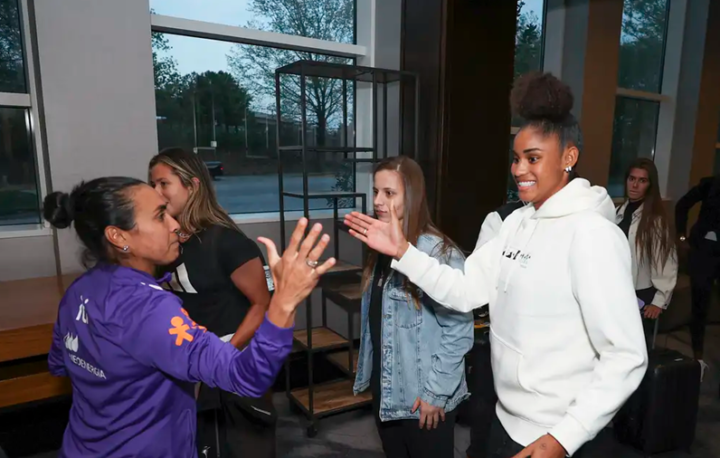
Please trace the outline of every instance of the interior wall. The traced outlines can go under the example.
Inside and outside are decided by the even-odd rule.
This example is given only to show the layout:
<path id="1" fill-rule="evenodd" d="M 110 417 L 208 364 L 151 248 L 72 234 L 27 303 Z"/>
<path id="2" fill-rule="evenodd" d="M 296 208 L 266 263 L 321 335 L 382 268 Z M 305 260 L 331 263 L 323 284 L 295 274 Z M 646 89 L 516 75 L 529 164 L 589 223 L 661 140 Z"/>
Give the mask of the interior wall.
<path id="1" fill-rule="evenodd" d="M 46 132 L 51 189 L 69 192 L 78 182 L 106 175 L 117 175 L 146 179 L 148 161 L 157 150 L 157 136 L 155 124 L 154 83 L 150 42 L 149 13 L 147 1 L 81 0 L 36 0 L 34 4 L 36 25 L 37 53 L 44 110 L 43 117 Z M 82 270 L 78 260 L 79 245 L 71 231 L 57 231 L 61 270 L 66 273 Z"/>
<path id="2" fill-rule="evenodd" d="M 56 263 L 52 235 L 12 238 L 0 238 L 0 282 L 30 278 L 51 276 L 56 274 Z"/>
<path id="3" fill-rule="evenodd" d="M 484 216 L 503 203 L 506 194 L 509 135 L 510 131 L 509 92 L 512 84 L 516 9 L 515 2 L 478 2 L 437 0 L 405 1 L 403 15 L 402 69 L 419 73 L 421 83 L 420 98 L 420 162 L 425 172 L 427 183 L 427 197 L 436 221 L 442 230 L 467 250 L 473 250 Z"/>
<path id="4" fill-rule="evenodd" d="M 468 253 L 474 249 L 484 217 L 504 203 L 507 196 L 511 117 L 509 99 L 513 80 L 516 21 L 516 7 L 514 2 L 459 2 L 448 1 L 447 6 L 446 38 L 443 74 L 444 117 L 442 121 L 442 143 L 438 197 L 438 225 Z"/>
<path id="5" fill-rule="evenodd" d="M 697 110 L 697 121 L 695 125 L 692 149 L 692 164 L 688 186 L 695 186 L 701 178 L 713 175 L 715 156 L 715 146 L 718 141 L 718 127 L 720 123 L 720 2 L 705 0 L 699 2 L 691 1 L 693 9 L 707 7 L 700 11 L 706 11 L 706 33 L 702 57 L 702 70 L 700 80 L 700 98 Z"/>

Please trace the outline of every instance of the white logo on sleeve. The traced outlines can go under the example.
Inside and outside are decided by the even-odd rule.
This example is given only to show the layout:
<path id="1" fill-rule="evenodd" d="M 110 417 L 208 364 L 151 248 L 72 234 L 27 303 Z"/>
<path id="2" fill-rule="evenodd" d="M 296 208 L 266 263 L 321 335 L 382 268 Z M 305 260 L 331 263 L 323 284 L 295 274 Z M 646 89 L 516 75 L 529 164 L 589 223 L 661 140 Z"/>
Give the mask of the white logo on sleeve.
<path id="1" fill-rule="evenodd" d="M 82 295 L 81 295 L 80 299 L 81 301 L 78 313 L 76 317 L 76 321 L 82 321 L 82 323 L 87 324 L 88 324 L 88 319 L 86 305 L 89 301 L 89 299 L 84 299 Z"/>
<path id="2" fill-rule="evenodd" d="M 77 335 L 73 337 L 72 333 L 68 333 L 64 338 L 65 347 L 69 350 L 73 352 L 77 352 L 78 350 L 79 344 L 78 337 Z"/>

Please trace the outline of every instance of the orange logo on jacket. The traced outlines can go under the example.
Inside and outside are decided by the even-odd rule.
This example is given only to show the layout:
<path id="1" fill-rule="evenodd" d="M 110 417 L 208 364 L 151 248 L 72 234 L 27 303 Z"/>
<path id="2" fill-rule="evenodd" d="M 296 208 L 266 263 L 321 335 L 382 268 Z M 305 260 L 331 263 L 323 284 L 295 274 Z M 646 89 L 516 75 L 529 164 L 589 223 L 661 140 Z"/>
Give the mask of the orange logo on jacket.
<path id="1" fill-rule="evenodd" d="M 171 321 L 172 328 L 169 329 L 169 335 L 176 335 L 175 344 L 176 346 L 180 346 L 186 339 L 189 343 L 193 341 L 193 336 L 187 332 L 190 328 L 184 321 L 182 317 L 178 316 L 174 316 Z"/>
<path id="2" fill-rule="evenodd" d="M 204 333 L 207 329 L 206 327 L 197 325 L 197 323 L 193 321 L 192 320 L 189 316 L 188 312 L 183 308 L 181 308 L 181 312 L 191 321 L 191 325 L 192 329 L 199 329 L 203 330 Z"/>
<path id="3" fill-rule="evenodd" d="M 184 341 L 193 342 L 193 335 L 187 331 L 191 329 L 201 329 L 204 333 L 208 328 L 199 325 L 190 319 L 188 312 L 184 309 L 181 308 L 181 313 L 190 320 L 192 326 L 185 324 L 184 319 L 180 316 L 174 316 L 171 320 L 172 327 L 169 330 L 169 335 L 176 335 L 175 346 L 181 346 Z"/>

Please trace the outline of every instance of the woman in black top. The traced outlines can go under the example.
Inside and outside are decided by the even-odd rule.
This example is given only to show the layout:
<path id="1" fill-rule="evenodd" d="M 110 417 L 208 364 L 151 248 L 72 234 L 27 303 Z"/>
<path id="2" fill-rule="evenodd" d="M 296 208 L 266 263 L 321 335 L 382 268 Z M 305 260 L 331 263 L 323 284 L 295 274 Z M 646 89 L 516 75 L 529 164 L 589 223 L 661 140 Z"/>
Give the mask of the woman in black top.
<path id="1" fill-rule="evenodd" d="M 208 169 L 199 157 L 176 148 L 162 150 L 150 163 L 150 183 L 168 202 L 168 211 L 180 224 L 181 255 L 170 268 L 172 279 L 166 286 L 181 298 L 191 319 L 238 348 L 245 347 L 263 320 L 270 300 L 271 281 L 265 270 L 265 261 L 256 243 L 243 234 L 224 210 L 218 204 Z M 275 456 L 275 415 L 270 396 L 260 399 L 244 398 L 202 385 L 198 394 L 198 455 L 203 456 L 243 457 L 250 456 L 262 458 Z"/>

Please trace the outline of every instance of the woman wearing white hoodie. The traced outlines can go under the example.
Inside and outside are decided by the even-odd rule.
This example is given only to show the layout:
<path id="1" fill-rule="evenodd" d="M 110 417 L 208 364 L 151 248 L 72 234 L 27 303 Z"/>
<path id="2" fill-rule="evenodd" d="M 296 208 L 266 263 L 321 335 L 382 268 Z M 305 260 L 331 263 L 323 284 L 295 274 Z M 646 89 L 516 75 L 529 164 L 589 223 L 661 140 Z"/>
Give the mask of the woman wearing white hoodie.
<path id="1" fill-rule="evenodd" d="M 639 385 L 647 367 L 647 355 L 631 272 L 631 258 L 627 239 L 615 223 L 615 208 L 605 189 L 573 176 L 582 144 L 580 126 L 570 112 L 574 101 L 570 89 L 550 74 L 531 74 L 521 77 L 514 86 L 511 101 L 516 113 L 526 120 L 515 139 L 512 172 L 518 184 L 520 200 L 532 203 L 512 213 L 502 224 L 499 234 L 467 258 L 463 271 L 442 265 L 406 242 L 395 216 L 388 224 L 355 212 L 345 217 L 353 235 L 376 250 L 395 257 L 392 266 L 436 301 L 453 310 L 466 311 L 490 303 L 492 365 L 498 397 L 496 421 L 489 441 L 488 458 L 560 458 L 574 455 L 605 426 Z"/>

